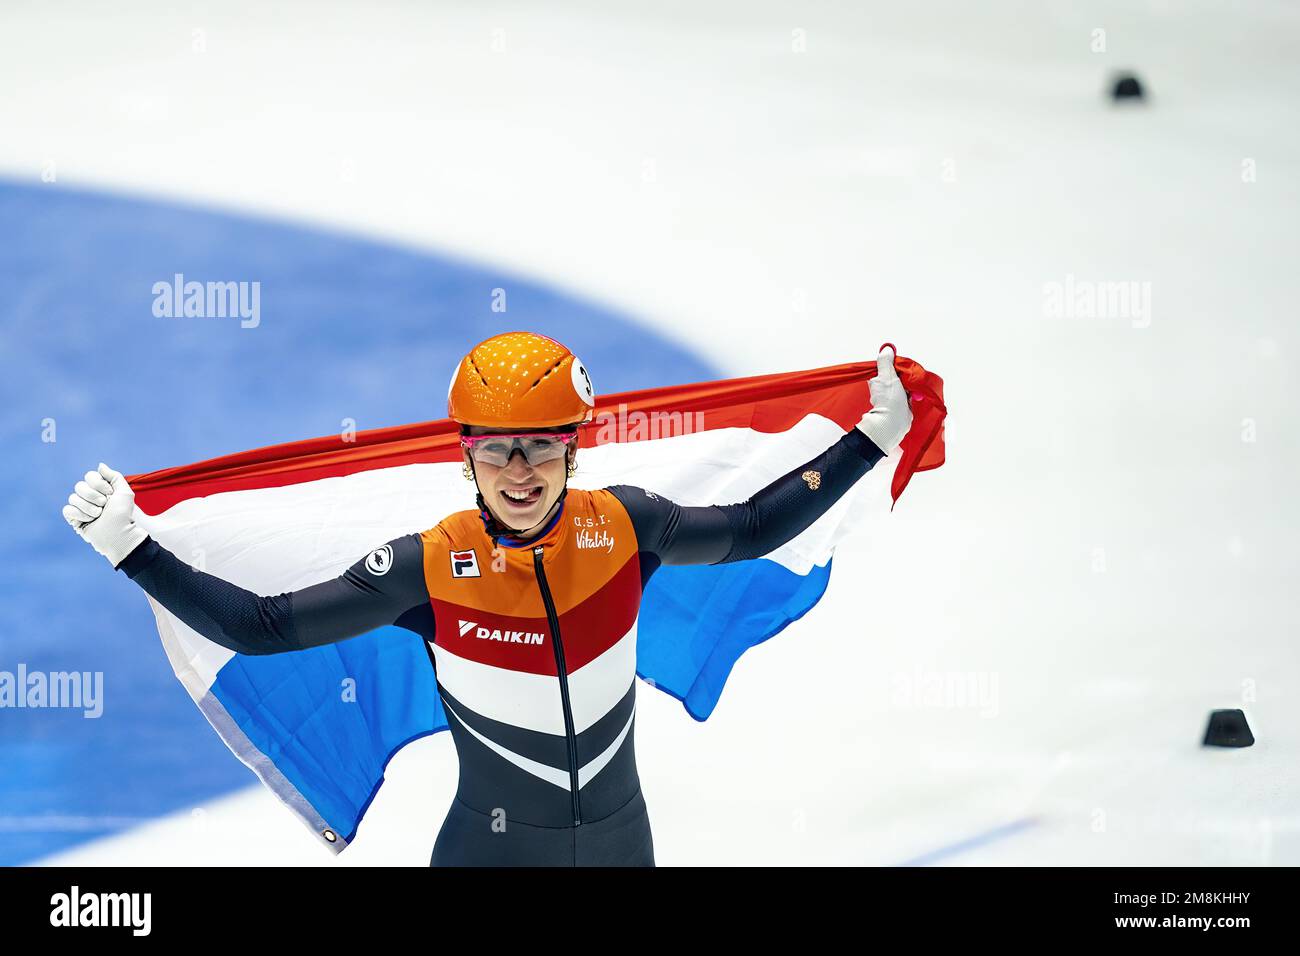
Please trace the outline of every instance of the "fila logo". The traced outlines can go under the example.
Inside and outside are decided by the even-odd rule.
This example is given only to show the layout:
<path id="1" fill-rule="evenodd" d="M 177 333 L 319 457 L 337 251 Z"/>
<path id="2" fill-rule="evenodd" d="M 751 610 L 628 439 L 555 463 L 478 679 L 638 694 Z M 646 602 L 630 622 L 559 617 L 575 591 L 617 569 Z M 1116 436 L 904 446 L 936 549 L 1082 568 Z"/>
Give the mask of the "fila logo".
<path id="1" fill-rule="evenodd" d="M 503 642 L 541 645 L 544 641 L 544 635 L 538 632 L 506 631 L 479 626 L 476 622 L 458 620 L 459 633 L 463 638 L 473 631 L 473 635 L 479 639 L 499 641 Z"/>
<path id="2" fill-rule="evenodd" d="M 475 551 L 471 549 L 466 551 L 450 551 L 451 570 L 453 578 L 480 577 L 480 570 L 478 566 Z"/>

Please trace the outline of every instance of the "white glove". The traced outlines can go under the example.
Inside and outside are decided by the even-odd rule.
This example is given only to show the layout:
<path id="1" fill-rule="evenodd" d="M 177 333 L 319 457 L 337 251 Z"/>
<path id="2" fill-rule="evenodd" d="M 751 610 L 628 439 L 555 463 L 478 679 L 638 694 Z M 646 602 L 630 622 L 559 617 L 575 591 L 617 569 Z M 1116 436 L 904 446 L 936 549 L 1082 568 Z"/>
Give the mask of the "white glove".
<path id="1" fill-rule="evenodd" d="M 115 568 L 140 544 L 148 537 L 147 532 L 133 521 L 134 493 L 122 475 L 100 462 L 97 471 L 87 472 L 84 479 L 78 482 L 63 509 L 63 516 L 78 534 L 109 560 Z"/>
<path id="2" fill-rule="evenodd" d="M 872 406 L 856 426 L 883 451 L 888 455 L 896 449 L 910 428 L 913 418 L 906 389 L 899 378 L 893 364 L 894 358 L 893 346 L 882 346 L 877 361 L 877 375 L 868 382 Z"/>

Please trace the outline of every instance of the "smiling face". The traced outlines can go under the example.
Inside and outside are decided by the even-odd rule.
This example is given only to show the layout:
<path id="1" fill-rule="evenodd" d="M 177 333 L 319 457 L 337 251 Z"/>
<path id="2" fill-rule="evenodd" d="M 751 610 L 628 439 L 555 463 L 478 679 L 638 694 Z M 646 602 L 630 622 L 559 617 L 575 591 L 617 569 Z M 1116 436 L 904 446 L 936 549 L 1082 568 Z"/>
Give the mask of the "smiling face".
<path id="1" fill-rule="evenodd" d="M 576 439 L 569 443 L 565 456 L 533 466 L 528 463 L 521 450 L 515 449 L 507 465 L 502 467 L 471 460 L 468 449 L 461 449 L 464 460 L 471 463 L 484 499 L 494 517 L 509 527 L 523 529 L 522 536 L 527 537 L 539 531 L 549 519 L 566 481 L 568 463 L 576 459 L 577 443 Z M 469 435 L 511 433 L 512 429 L 493 429 L 470 426 Z"/>

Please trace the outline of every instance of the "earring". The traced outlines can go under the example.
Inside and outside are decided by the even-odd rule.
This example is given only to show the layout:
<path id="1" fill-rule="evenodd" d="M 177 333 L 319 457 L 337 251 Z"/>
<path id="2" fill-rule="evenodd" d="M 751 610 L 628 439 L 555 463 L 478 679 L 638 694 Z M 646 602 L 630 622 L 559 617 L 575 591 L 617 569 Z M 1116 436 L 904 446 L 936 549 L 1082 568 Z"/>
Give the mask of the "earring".
<path id="1" fill-rule="evenodd" d="M 473 476 L 469 462 L 463 462 L 463 475 L 466 480 L 473 480 Z"/>
<path id="2" fill-rule="evenodd" d="M 577 469 L 576 460 L 570 460 L 567 473 L 570 478 L 576 473 Z"/>

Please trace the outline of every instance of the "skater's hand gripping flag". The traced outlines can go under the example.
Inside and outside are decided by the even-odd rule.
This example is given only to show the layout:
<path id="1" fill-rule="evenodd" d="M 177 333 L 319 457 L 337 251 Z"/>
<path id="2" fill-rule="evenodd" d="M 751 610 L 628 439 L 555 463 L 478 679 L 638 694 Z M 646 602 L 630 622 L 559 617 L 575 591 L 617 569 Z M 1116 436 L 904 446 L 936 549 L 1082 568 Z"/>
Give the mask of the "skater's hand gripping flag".
<path id="1" fill-rule="evenodd" d="M 116 567 L 147 537 L 146 532 L 133 520 L 134 506 L 134 494 L 125 477 L 101 462 L 97 470 L 87 472 L 83 479 L 77 482 L 63 509 L 63 516 L 78 534 Z"/>
<path id="2" fill-rule="evenodd" d="M 857 425 L 885 454 L 892 454 L 910 428 L 913 420 L 908 395 L 894 367 L 895 350 L 891 344 L 886 343 L 881 349 L 876 363 L 877 373 L 869 382 L 871 408 L 864 415 Z"/>

